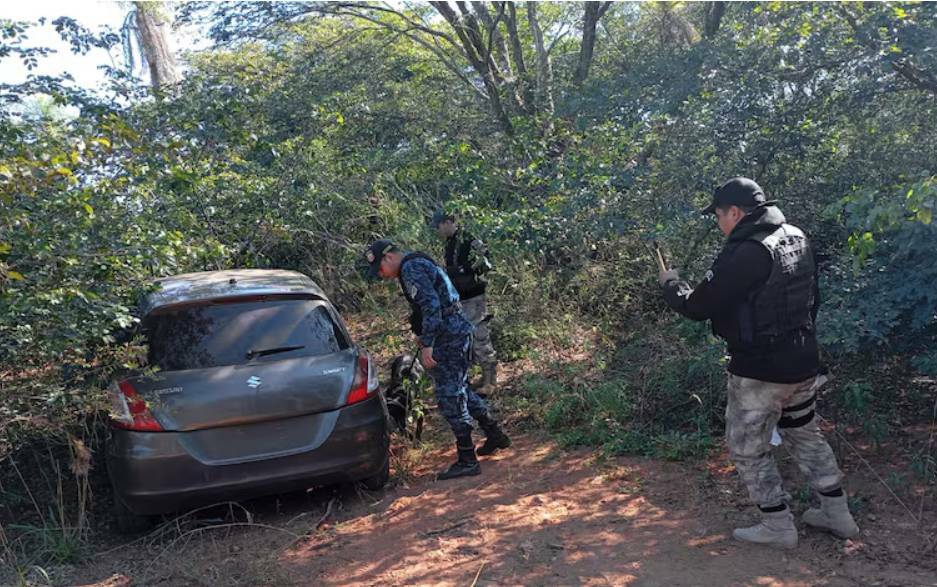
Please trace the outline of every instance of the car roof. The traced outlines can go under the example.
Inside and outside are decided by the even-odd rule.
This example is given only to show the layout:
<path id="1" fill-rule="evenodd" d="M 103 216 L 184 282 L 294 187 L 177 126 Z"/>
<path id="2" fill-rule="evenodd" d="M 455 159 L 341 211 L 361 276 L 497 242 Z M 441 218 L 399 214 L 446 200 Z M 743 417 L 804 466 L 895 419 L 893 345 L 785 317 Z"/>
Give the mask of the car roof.
<path id="1" fill-rule="evenodd" d="M 295 271 L 278 269 L 237 269 L 235 270 L 211 271 L 183 274 L 157 279 L 154 283 L 159 289 L 146 295 L 141 304 L 141 315 L 146 315 L 158 308 L 183 303 L 243 296 L 287 294 L 305 294 L 325 300 L 329 299 L 317 284 L 304 274 Z"/>

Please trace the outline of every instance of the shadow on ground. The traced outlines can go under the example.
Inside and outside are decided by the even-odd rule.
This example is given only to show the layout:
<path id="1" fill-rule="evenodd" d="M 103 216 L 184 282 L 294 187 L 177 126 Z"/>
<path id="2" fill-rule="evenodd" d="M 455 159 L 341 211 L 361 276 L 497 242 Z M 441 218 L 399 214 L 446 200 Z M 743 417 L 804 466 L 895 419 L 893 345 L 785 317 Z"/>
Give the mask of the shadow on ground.
<path id="1" fill-rule="evenodd" d="M 728 536 L 735 522 L 744 522 L 748 516 L 713 503 L 709 508 L 699 490 L 696 468 L 641 460 L 622 461 L 597 469 L 586 452 L 561 452 L 531 436 L 518 438 L 514 449 L 484 462 L 483 476 L 441 483 L 430 481 L 431 469 L 447 462 L 445 452 L 428 459 L 423 478 L 411 488 L 393 492 L 370 513 L 345 522 L 328 533 L 298 544 L 282 556 L 283 569 L 293 584 L 346 585 L 597 585 L 855 585 L 856 574 L 817 567 L 810 544 L 790 554 L 734 543 Z M 852 568 L 872 585 L 876 580 L 868 568 Z M 825 536 L 815 536 L 821 542 L 839 542 Z"/>

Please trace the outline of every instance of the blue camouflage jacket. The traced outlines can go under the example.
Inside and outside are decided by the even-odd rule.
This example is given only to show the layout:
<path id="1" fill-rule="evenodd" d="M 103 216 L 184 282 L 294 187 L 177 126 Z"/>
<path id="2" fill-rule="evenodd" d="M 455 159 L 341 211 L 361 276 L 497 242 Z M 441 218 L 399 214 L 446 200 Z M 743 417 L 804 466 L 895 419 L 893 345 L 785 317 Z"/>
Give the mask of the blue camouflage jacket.
<path id="1" fill-rule="evenodd" d="M 459 297 L 445 271 L 435 263 L 425 256 L 408 256 L 400 267 L 400 283 L 409 302 L 419 307 L 422 314 L 422 332 L 419 338 L 423 347 L 432 347 L 437 345 L 437 338 L 440 344 L 449 339 L 459 338 L 472 332 L 473 328 L 459 306 Z"/>

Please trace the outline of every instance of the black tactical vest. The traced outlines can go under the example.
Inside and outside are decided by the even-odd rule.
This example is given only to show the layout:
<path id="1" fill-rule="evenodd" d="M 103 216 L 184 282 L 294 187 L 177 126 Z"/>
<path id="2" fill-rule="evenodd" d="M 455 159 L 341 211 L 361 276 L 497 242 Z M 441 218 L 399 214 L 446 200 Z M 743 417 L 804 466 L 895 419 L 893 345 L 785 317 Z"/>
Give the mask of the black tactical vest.
<path id="1" fill-rule="evenodd" d="M 775 231 L 752 234 L 748 239 L 759 243 L 767 249 L 772 259 L 771 273 L 762 287 L 752 293 L 745 302 L 739 315 L 740 343 L 773 346 L 777 341 L 788 339 L 797 332 L 811 333 L 815 330 L 813 321 L 815 266 L 813 255 L 806 237 L 800 229 L 783 223 Z"/>
<path id="2" fill-rule="evenodd" d="M 460 230 L 446 241 L 445 262 L 447 274 L 458 292 L 461 299 L 466 300 L 485 293 L 487 284 L 483 277 L 471 266 L 470 258 L 473 236 Z"/>

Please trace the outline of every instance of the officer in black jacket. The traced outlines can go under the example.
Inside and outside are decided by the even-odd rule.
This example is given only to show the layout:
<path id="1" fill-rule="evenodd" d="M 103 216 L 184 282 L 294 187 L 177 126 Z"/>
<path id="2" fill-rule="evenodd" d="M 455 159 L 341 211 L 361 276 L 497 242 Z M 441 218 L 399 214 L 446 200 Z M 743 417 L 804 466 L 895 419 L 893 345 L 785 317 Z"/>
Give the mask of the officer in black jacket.
<path id="1" fill-rule="evenodd" d="M 727 242 L 701 283 L 692 289 L 673 269 L 661 271 L 660 281 L 668 306 L 694 320 L 711 320 L 713 332 L 725 340 L 730 354 L 726 419 L 726 434 L 732 460 L 763 518 L 758 525 L 733 531 L 738 540 L 787 548 L 797 546 L 797 534 L 769 443 L 776 428 L 820 497 L 821 507 L 808 509 L 802 520 L 846 539 L 859 533 L 840 485 L 843 477 L 833 453 L 818 428 L 815 410 L 816 392 L 821 382 L 815 320 L 819 303 L 814 255 L 802 230 L 786 223 L 784 215 L 753 180 L 736 176 L 715 190 L 712 204 L 703 212 L 714 213 Z"/>
<path id="2" fill-rule="evenodd" d="M 455 216 L 438 210 L 433 217 L 432 223 L 439 236 L 445 240 L 445 265 L 447 273 L 458 292 L 466 315 L 475 327 L 473 338 L 473 361 L 482 368 L 481 392 L 491 392 L 497 383 L 497 357 L 491 339 L 488 323 L 487 301 L 486 294 L 487 283 L 484 275 L 492 269 L 487 246 L 465 230 L 459 225 Z"/>

